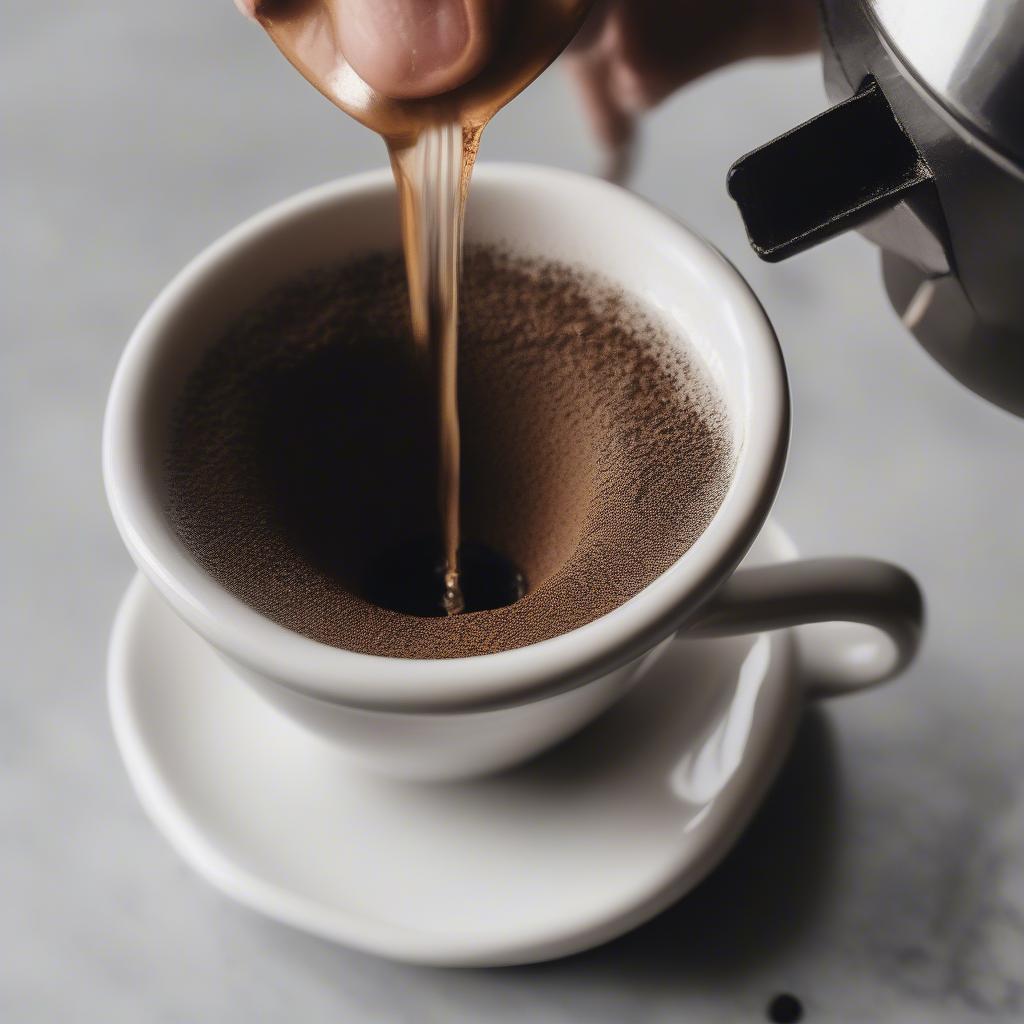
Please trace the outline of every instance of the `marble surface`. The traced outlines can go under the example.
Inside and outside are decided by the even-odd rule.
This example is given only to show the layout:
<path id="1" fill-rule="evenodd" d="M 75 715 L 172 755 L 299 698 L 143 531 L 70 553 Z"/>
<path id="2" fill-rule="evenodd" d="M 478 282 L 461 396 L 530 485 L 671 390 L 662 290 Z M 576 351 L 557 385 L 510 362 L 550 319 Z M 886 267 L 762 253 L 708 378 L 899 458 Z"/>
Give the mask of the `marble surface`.
<path id="1" fill-rule="evenodd" d="M 753 258 L 722 182 L 731 159 L 824 105 L 814 60 L 740 66 L 689 89 L 650 119 L 635 187 L 718 243 L 748 276 L 777 326 L 789 361 L 796 404 L 792 458 L 776 511 L 807 553 L 871 553 L 901 561 L 919 576 L 930 599 L 930 629 L 922 657 L 908 676 L 887 690 L 836 703 L 808 718 L 795 754 L 764 811 L 732 856 L 701 889 L 650 925 L 598 951 L 541 967 L 476 972 L 411 969 L 356 955 L 260 919 L 218 897 L 183 866 L 141 814 L 115 752 L 105 708 L 104 657 L 111 616 L 132 571 L 105 509 L 99 473 L 99 432 L 104 396 L 120 347 L 153 294 L 185 260 L 240 218 L 306 185 L 384 163 L 381 145 L 314 94 L 225 0 L 73 5 L 39 0 L 6 9 L 3 46 L 4 204 L 3 342 L 0 346 L 1 626 L 5 669 L 0 695 L 0 1019 L 7 1021 L 521 1021 L 757 1021 L 774 992 L 793 991 L 804 1001 L 807 1021 L 971 1022 L 1020 1020 L 1024 1009 L 1024 697 L 1021 664 L 1024 426 L 961 391 L 902 333 L 879 286 L 876 255 L 864 241 L 848 237 L 774 268 Z M 491 125 L 482 156 L 588 168 L 596 159 L 557 71 L 544 77 Z"/>

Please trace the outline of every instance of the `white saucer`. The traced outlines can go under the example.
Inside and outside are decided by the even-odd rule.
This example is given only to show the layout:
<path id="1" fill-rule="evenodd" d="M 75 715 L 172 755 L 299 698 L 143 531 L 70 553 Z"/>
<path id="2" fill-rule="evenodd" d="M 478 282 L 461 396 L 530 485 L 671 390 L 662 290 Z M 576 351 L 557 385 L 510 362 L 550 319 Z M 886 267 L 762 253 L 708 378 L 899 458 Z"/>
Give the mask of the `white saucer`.
<path id="1" fill-rule="evenodd" d="M 487 780 L 429 785 L 387 781 L 358 772 L 333 749 L 283 718 L 230 674 L 209 647 L 178 620 L 140 576 L 129 586 L 114 623 L 109 658 L 109 696 L 115 734 L 132 782 L 152 820 L 189 864 L 226 895 L 281 922 L 362 950 L 403 961 L 453 966 L 513 964 L 555 958 L 602 943 L 652 917 L 697 884 L 728 850 L 758 805 L 789 747 L 804 698 L 795 663 L 791 631 L 729 640 L 678 642 L 633 693 L 573 740 L 521 769 Z M 782 530 L 769 524 L 747 562 L 787 560 L 795 552 Z"/>

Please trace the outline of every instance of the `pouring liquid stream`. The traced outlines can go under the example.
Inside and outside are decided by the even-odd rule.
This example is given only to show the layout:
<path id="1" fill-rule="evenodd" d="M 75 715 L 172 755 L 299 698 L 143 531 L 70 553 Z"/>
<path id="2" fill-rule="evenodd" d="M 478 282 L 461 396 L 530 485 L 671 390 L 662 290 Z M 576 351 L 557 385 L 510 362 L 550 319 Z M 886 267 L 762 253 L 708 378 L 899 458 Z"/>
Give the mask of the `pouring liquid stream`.
<path id="1" fill-rule="evenodd" d="M 464 217 L 470 179 L 482 129 L 467 129 L 451 121 L 426 127 L 410 146 L 388 140 L 389 155 L 399 193 L 413 337 L 437 394 L 438 490 L 444 561 L 443 607 L 448 615 L 464 611 L 465 603 L 460 583 L 460 429 L 457 392 L 458 320 Z"/>
<path id="2" fill-rule="evenodd" d="M 396 99 L 380 94 L 363 81 L 346 59 L 341 46 L 343 12 L 338 0 L 261 0 L 254 15 L 287 59 L 329 100 L 384 138 L 398 190 L 413 337 L 437 398 L 438 496 L 444 563 L 442 600 L 445 614 L 456 614 L 466 609 L 460 575 L 460 435 L 457 395 L 458 309 L 465 207 L 482 131 L 494 113 L 530 83 L 567 45 L 583 20 L 591 0 L 520 0 L 492 5 L 497 45 L 484 67 L 468 81 L 436 98 Z"/>

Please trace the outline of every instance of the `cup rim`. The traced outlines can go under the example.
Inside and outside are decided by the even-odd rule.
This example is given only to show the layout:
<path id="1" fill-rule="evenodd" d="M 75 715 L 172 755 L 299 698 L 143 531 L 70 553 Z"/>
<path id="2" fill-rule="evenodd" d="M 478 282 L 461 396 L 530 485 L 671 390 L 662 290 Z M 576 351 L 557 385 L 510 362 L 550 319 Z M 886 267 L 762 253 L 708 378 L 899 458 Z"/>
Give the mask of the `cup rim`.
<path id="1" fill-rule="evenodd" d="M 389 170 L 372 171 L 317 186 L 268 207 L 225 234 L 189 262 L 158 295 L 133 332 L 116 368 L 103 423 L 103 474 L 108 499 L 118 530 L 136 564 L 187 623 L 239 666 L 313 698 L 376 711 L 433 713 L 471 711 L 524 703 L 577 687 L 635 659 L 676 630 L 734 569 L 761 529 L 780 483 L 788 446 L 790 409 L 788 384 L 781 349 L 765 311 L 741 275 L 714 246 L 648 201 L 607 182 L 575 172 L 525 164 L 482 163 L 474 174 L 474 195 L 485 196 L 490 187 L 557 189 L 568 203 L 616 204 L 626 209 L 638 232 L 655 232 L 700 265 L 702 285 L 725 291 L 751 379 L 759 385 L 743 389 L 746 407 L 744 439 L 725 498 L 707 527 L 689 549 L 653 582 L 614 610 L 567 633 L 524 647 L 461 658 L 416 660 L 358 653 L 326 645 L 274 623 L 220 587 L 183 549 L 161 507 L 143 481 L 139 437 L 147 370 L 170 335 L 167 324 L 209 274 L 260 242 L 276 227 L 319 206 L 352 203 L 394 185 Z"/>

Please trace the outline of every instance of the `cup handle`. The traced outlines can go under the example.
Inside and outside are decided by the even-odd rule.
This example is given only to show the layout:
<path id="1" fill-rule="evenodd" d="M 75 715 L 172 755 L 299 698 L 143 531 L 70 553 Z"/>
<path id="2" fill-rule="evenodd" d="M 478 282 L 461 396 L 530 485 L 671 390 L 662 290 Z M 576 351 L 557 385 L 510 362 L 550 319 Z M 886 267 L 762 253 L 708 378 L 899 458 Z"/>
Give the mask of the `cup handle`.
<path id="1" fill-rule="evenodd" d="M 924 618 L 923 596 L 915 580 L 904 570 L 887 562 L 864 558 L 825 558 L 793 561 L 739 570 L 730 577 L 683 628 L 683 635 L 696 637 L 736 635 L 797 626 L 806 689 L 811 696 L 822 697 L 847 693 L 879 684 L 900 673 L 912 661 L 920 645 Z"/>

